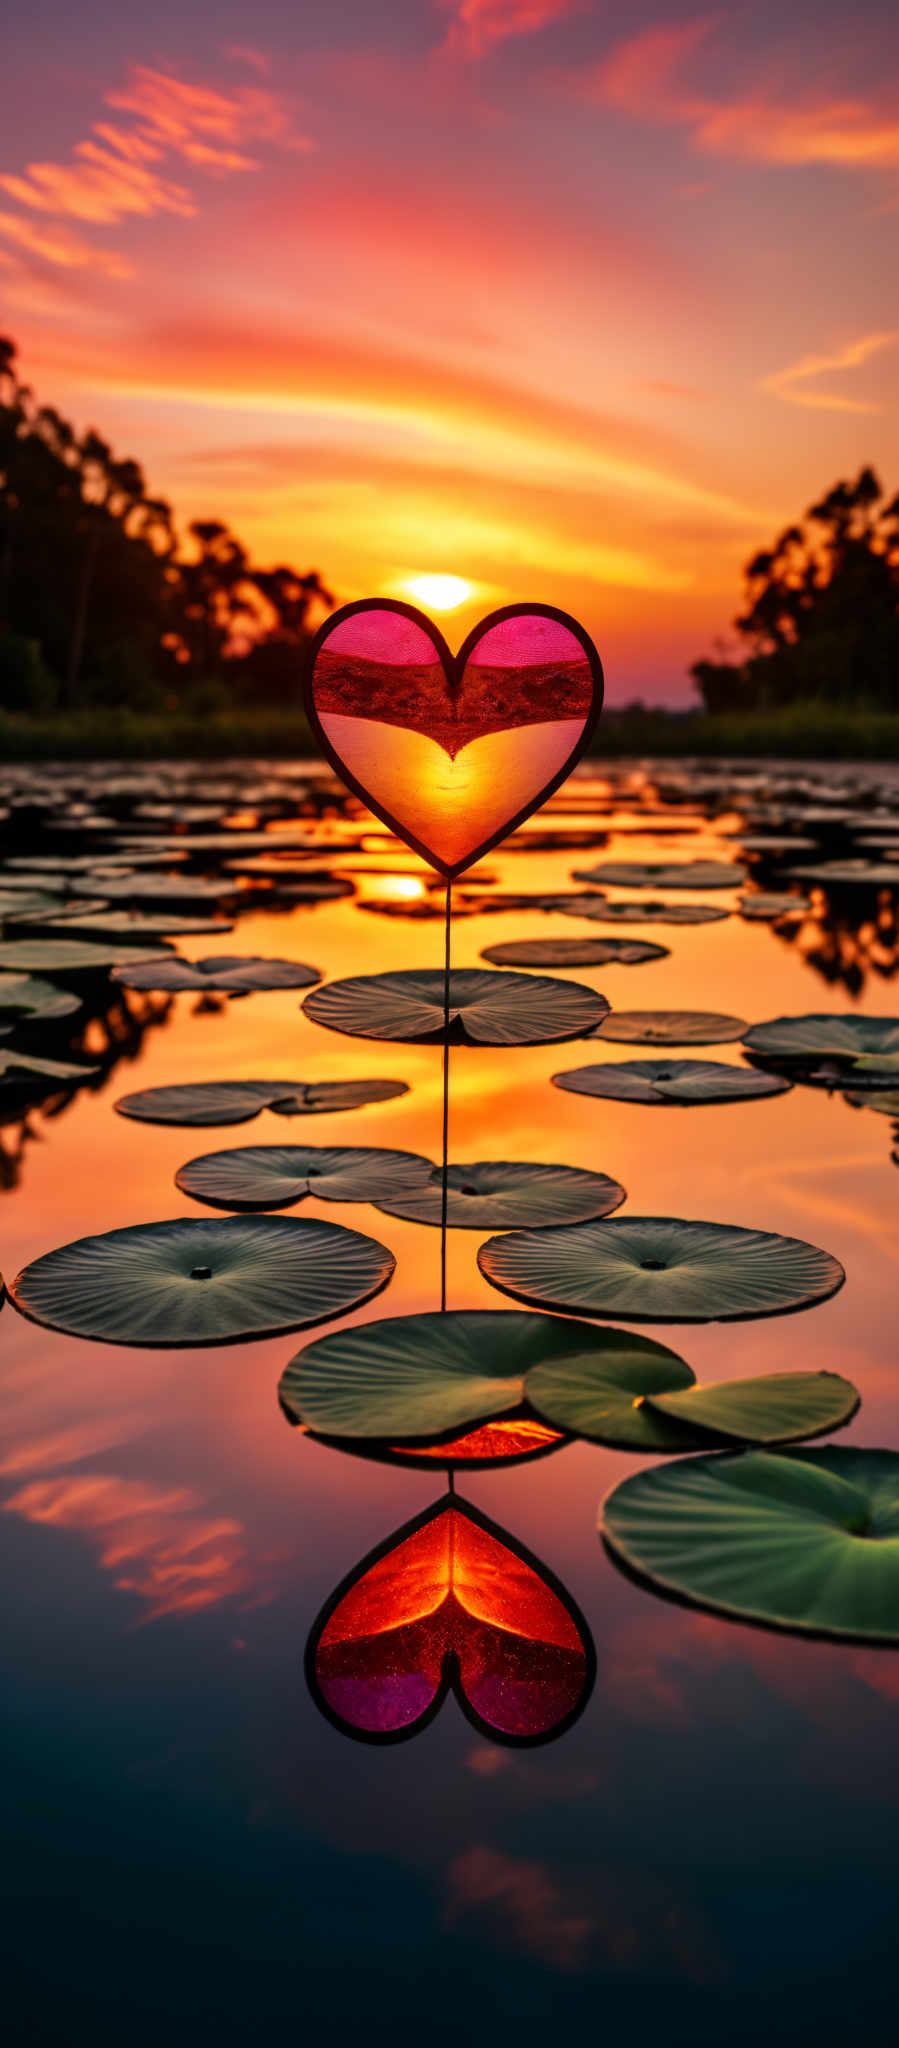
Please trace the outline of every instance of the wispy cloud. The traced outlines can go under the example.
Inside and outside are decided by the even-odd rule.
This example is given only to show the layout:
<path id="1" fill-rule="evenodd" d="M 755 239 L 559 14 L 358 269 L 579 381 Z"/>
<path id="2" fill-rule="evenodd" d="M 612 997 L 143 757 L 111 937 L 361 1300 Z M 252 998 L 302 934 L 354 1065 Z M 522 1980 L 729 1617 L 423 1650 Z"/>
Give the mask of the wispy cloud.
<path id="1" fill-rule="evenodd" d="M 116 1587 L 140 1596 L 149 1617 L 199 1611 L 239 1594 L 248 1594 L 252 1581 L 243 1526 L 230 1518 L 210 1516 L 197 1496 L 185 1489 L 100 1472 L 32 1478 L 5 1502 L 3 1511 L 30 1522 L 78 1532 L 96 1545 L 101 1566 L 113 1574 Z"/>
<path id="2" fill-rule="evenodd" d="M 687 126 L 693 146 L 702 153 L 791 166 L 823 164 L 855 170 L 899 168 L 899 107 L 895 93 L 879 102 L 871 97 L 820 90 L 808 94 L 788 84 L 779 96 L 766 83 L 732 92 L 704 90 L 691 83 L 688 61 L 712 39 L 721 17 L 706 15 L 679 24 L 654 26 L 619 44 L 597 68 L 574 81 L 575 89 L 640 118 Z"/>
<path id="3" fill-rule="evenodd" d="M 90 266 L 114 278 L 132 275 L 133 266 L 124 258 L 55 231 L 40 234 L 27 223 L 34 212 L 56 221 L 74 219 L 101 230 L 133 216 L 194 215 L 198 209 L 193 189 L 184 182 L 184 168 L 218 177 L 260 169 L 260 150 L 275 148 L 295 152 L 313 147 L 310 139 L 296 129 L 289 106 L 280 94 L 260 84 L 209 85 L 141 66 L 134 66 L 124 86 L 106 93 L 105 104 L 126 120 L 97 120 L 66 162 L 33 161 L 21 172 L 0 172 L 0 189 L 26 213 L 0 215 L 0 233 L 46 260 L 64 267 Z M 259 53 L 241 51 L 241 60 L 259 70 Z"/>
<path id="4" fill-rule="evenodd" d="M 772 373 L 762 380 L 761 389 L 791 404 L 816 410 L 857 414 L 876 414 L 884 409 L 879 403 L 839 391 L 823 390 L 817 387 L 818 378 L 857 369 L 880 352 L 896 346 L 899 341 L 899 329 L 867 334 L 830 353 L 808 353 L 783 369 Z"/>
<path id="5" fill-rule="evenodd" d="M 68 270 L 91 269 L 112 278 L 123 279 L 134 275 L 134 266 L 123 254 L 97 247 L 58 223 L 36 222 L 0 210 L 0 235 L 47 262 Z"/>
<path id="6" fill-rule="evenodd" d="M 481 57 L 506 40 L 535 33 L 571 12 L 575 0 L 449 0 L 453 16 L 444 47 L 452 52 L 471 57 Z"/>

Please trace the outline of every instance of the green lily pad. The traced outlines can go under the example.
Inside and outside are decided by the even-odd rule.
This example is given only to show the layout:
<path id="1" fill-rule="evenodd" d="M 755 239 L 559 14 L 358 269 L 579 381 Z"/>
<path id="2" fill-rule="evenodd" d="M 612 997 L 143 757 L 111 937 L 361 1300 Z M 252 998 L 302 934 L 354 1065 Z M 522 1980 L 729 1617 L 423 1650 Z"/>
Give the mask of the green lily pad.
<path id="1" fill-rule="evenodd" d="M 481 1161 L 450 1165 L 447 1174 L 447 1221 L 450 1226 L 482 1230 L 544 1226 L 608 1215 L 625 1200 L 625 1189 L 604 1174 L 568 1166 L 525 1162 Z M 442 1224 L 442 1168 L 430 1165 L 426 1179 L 376 1201 L 377 1208 L 390 1215 L 434 1226 Z"/>
<path id="2" fill-rule="evenodd" d="M 632 1217 L 533 1231 L 522 1230 L 491 1239 L 478 1252 L 478 1264 L 486 1279 L 500 1290 L 536 1305 L 640 1322 L 740 1320 L 793 1311 L 827 1299 L 844 1283 L 845 1271 L 833 1256 L 805 1241 L 736 1226 L 671 1218 Z"/>
<path id="3" fill-rule="evenodd" d="M 7 1046 L 0 1050 L 0 1082 L 15 1085 L 22 1077 L 33 1076 L 66 1082 L 85 1080 L 99 1070 L 94 1066 L 39 1058 Z"/>
<path id="4" fill-rule="evenodd" d="M 783 1077 L 719 1061 L 670 1060 L 660 1059 L 597 1063 L 552 1075 L 553 1085 L 578 1094 L 647 1104 L 690 1105 L 711 1104 L 775 1096 L 789 1091 L 793 1083 Z"/>
<path id="5" fill-rule="evenodd" d="M 64 900 L 59 896 L 46 893 L 42 890 L 22 890 L 0 887 L 0 921 L 13 923 L 48 918 L 52 914 L 62 910 Z"/>
<path id="6" fill-rule="evenodd" d="M 899 1642 L 899 1455 L 890 1451 L 836 1447 L 817 1450 L 727 1453 L 666 1463 L 626 1479 L 605 1499 L 599 1528 L 614 1557 L 653 1586 L 705 1608 L 789 1631 L 868 1642 Z"/>
<path id="7" fill-rule="evenodd" d="M 689 1385 L 693 1377 L 689 1367 L 666 1347 L 624 1330 L 605 1331 L 573 1319 L 508 1311 L 464 1310 L 390 1318 L 342 1329 L 305 1347 L 289 1363 L 278 1386 L 281 1403 L 292 1419 L 323 1435 L 361 1439 L 417 1440 L 449 1433 L 518 1408 L 543 1376 L 571 1361 L 573 1371 L 594 1364 L 617 1386 L 620 1406 L 633 1408 L 635 1395 Z"/>
<path id="8" fill-rule="evenodd" d="M 210 956 L 192 963 L 177 956 L 159 954 L 154 960 L 145 958 L 134 966 L 125 966 L 114 970 L 112 979 L 128 988 L 169 992 L 217 992 L 244 993 L 306 987 L 321 979 L 321 971 L 304 963 L 281 959 L 246 956 Z"/>
<path id="9" fill-rule="evenodd" d="M 80 997 L 54 987 L 52 983 L 26 974 L 0 971 L 0 1018 L 7 1016 L 22 1016 L 34 1021 L 50 1021 L 73 1013 L 82 1007 Z"/>
<path id="10" fill-rule="evenodd" d="M 846 1423 L 860 1406 L 859 1392 L 850 1381 L 834 1373 L 820 1372 L 784 1372 L 751 1378 L 692 1386 L 685 1391 L 652 1395 L 647 1404 L 665 1425 L 670 1422 L 686 1428 L 692 1439 L 705 1432 L 719 1438 L 766 1447 L 828 1433 Z"/>
<path id="11" fill-rule="evenodd" d="M 100 944 L 62 938 L 34 938 L 0 942 L 0 969 L 29 974 L 100 974 L 118 963 L 127 963 L 146 960 L 148 953 L 147 945 L 133 945 L 116 941 Z"/>
<path id="12" fill-rule="evenodd" d="M 844 1424 L 860 1405 L 857 1390 L 846 1380 L 829 1373 L 780 1374 L 699 1386 L 686 1366 L 670 1352 L 664 1355 L 682 1370 L 677 1378 L 669 1364 L 668 1377 L 620 1369 L 613 1356 L 613 1370 L 602 1352 L 559 1359 L 532 1372 L 527 1384 L 528 1399 L 537 1412 L 559 1429 L 626 1450 L 670 1453 L 709 1449 L 711 1443 L 724 1441 L 770 1445 L 826 1433 Z M 625 1338 L 624 1331 L 608 1334 Z"/>
<path id="13" fill-rule="evenodd" d="M 721 921 L 731 914 L 728 909 L 714 905 L 687 903 L 670 903 L 660 900 L 633 901 L 625 900 L 613 902 L 598 894 L 594 896 L 572 894 L 568 896 L 560 896 L 545 905 L 565 915 L 582 917 L 604 923 L 660 923 L 689 926 Z"/>
<path id="14" fill-rule="evenodd" d="M 604 888 L 608 887 L 705 890 L 741 886 L 746 879 L 748 870 L 738 864 L 696 859 L 691 861 L 666 863 L 609 861 L 599 863 L 591 869 L 573 872 L 573 879 Z"/>
<path id="15" fill-rule="evenodd" d="M 39 1257 L 19 1274 L 8 1291 L 16 1308 L 31 1320 L 71 1334 L 106 1342 L 167 1348 L 227 1343 L 279 1334 L 343 1315 L 381 1291 L 394 1272 L 394 1256 L 375 1239 L 326 1221 L 262 1216 L 172 1220 L 119 1229 L 84 1238 Z"/>
<path id="16" fill-rule="evenodd" d="M 609 1012 L 606 999 L 581 984 L 529 975 L 473 970 L 454 970 L 450 977 L 450 1037 L 452 1042 L 514 1045 L 539 1044 L 585 1035 Z M 305 999 L 302 1007 L 312 1021 L 351 1035 L 408 1042 L 431 1039 L 442 1043 L 444 1030 L 444 976 L 441 970 L 403 970 L 379 975 L 353 977 L 324 985 Z"/>
<path id="17" fill-rule="evenodd" d="M 743 1044 L 748 1050 L 779 1060 L 804 1062 L 826 1058 L 849 1064 L 869 1054 L 889 1055 L 899 1050 L 899 1018 L 859 1016 L 853 1013 L 843 1014 L 812 1013 L 807 1015 L 780 1017 L 753 1025 L 744 1033 Z"/>
<path id="18" fill-rule="evenodd" d="M 644 941 L 624 939 L 594 939 L 586 936 L 582 938 L 539 939 L 504 942 L 483 950 L 480 957 L 499 967 L 528 968 L 553 968 L 602 966 L 608 964 L 634 965 L 670 956 L 670 948 Z"/>
<path id="19" fill-rule="evenodd" d="M 863 1090 L 844 1091 L 844 1099 L 852 1106 L 858 1108 L 870 1108 L 895 1119 L 899 1119 L 899 1090 L 887 1089 L 880 1091 L 867 1089 Z"/>
<path id="20" fill-rule="evenodd" d="M 292 1080 L 246 1080 L 176 1084 L 137 1091 L 119 1098 L 113 1106 L 119 1113 L 143 1121 L 194 1127 L 210 1127 L 241 1123 L 253 1119 L 266 1107 L 283 1116 L 332 1113 L 359 1108 L 371 1103 L 394 1099 L 408 1092 L 408 1083 L 374 1077 L 351 1081 L 308 1083 Z"/>
<path id="21" fill-rule="evenodd" d="M 679 1011 L 613 1011 L 590 1035 L 595 1038 L 601 1038 L 618 1043 L 698 1045 L 732 1041 L 742 1039 L 748 1027 L 743 1019 L 722 1013 Z"/>
<path id="22" fill-rule="evenodd" d="M 741 898 L 738 905 L 739 916 L 747 921 L 775 922 L 786 917 L 807 915 L 811 910 L 811 904 L 807 898 L 785 892 L 759 892 Z"/>
<path id="23" fill-rule="evenodd" d="M 427 1178 L 434 1170 L 429 1158 L 406 1151 L 372 1148 L 265 1145 L 220 1150 L 191 1160 L 178 1170 L 174 1180 L 181 1191 L 211 1206 L 233 1210 L 271 1210 L 291 1206 L 310 1196 L 337 1202 L 378 1202 Z"/>

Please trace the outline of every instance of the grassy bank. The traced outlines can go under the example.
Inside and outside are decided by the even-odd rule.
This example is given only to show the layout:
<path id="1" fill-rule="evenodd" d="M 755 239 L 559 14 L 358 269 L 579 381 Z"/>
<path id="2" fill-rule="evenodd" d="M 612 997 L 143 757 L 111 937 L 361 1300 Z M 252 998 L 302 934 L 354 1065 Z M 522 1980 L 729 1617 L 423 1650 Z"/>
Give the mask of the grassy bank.
<path id="1" fill-rule="evenodd" d="M 711 716 L 702 712 L 677 713 L 635 707 L 604 712 L 593 752 L 606 758 L 644 756 L 762 757 L 899 761 L 899 715 L 808 704 L 768 714 Z M 173 759 L 298 758 L 316 752 L 303 714 L 293 709 L 190 718 L 173 714 L 146 716 L 106 711 L 29 718 L 0 712 L 0 761 L 87 759 Z"/>

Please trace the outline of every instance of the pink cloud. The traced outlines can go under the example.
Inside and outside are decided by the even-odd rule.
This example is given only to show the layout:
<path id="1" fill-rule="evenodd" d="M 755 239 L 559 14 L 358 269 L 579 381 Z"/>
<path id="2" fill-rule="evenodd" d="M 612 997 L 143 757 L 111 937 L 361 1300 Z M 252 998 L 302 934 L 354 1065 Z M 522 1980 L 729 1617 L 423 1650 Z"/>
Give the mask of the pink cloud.
<path id="1" fill-rule="evenodd" d="M 451 0 L 453 15 L 445 45 L 448 50 L 472 57 L 480 57 L 506 39 L 535 33 L 571 12 L 575 0 Z"/>
<path id="2" fill-rule="evenodd" d="M 660 25 L 646 30 L 620 44 L 587 80 L 587 92 L 602 102 L 643 119 L 687 126 L 694 147 L 703 153 L 785 165 L 827 164 L 852 169 L 887 169 L 899 166 L 899 108 L 895 103 L 822 91 L 804 94 L 788 85 L 779 97 L 767 85 L 718 94 L 697 88 L 687 74 L 688 61 L 713 35 L 720 17 L 701 16 L 674 26 Z M 574 89 L 584 91 L 583 81 L 578 79 Z"/>
<path id="3" fill-rule="evenodd" d="M 92 269 L 111 278 L 124 279 L 134 275 L 134 266 L 121 254 L 94 246 L 59 224 L 36 223 L 0 210 L 0 235 L 41 258 L 64 269 Z"/>
<path id="4" fill-rule="evenodd" d="M 5 1502 L 3 1511 L 31 1522 L 77 1532 L 96 1544 L 101 1567 L 113 1573 L 117 1588 L 137 1594 L 146 1605 L 149 1618 L 207 1608 L 249 1590 L 252 1582 L 242 1525 L 228 1518 L 209 1516 L 196 1496 L 187 1490 L 103 1473 L 32 1478 Z"/>
<path id="5" fill-rule="evenodd" d="M 822 390 L 816 382 L 823 375 L 832 375 L 860 368 L 873 356 L 899 344 L 899 329 L 865 335 L 830 353 L 807 353 L 781 371 L 771 373 L 763 380 L 761 388 L 788 403 L 816 410 L 862 414 L 873 414 L 884 410 L 878 403 L 840 391 Z"/>

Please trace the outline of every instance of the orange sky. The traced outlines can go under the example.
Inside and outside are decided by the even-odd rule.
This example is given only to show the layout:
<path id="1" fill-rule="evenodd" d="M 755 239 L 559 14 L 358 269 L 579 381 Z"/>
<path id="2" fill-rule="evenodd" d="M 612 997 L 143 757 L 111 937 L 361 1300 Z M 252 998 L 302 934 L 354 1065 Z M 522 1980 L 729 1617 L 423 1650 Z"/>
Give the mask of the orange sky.
<path id="1" fill-rule="evenodd" d="M 899 345 L 895 244 L 899 212 L 899 36 L 886 8 L 868 3 L 848 23 L 835 5 L 720 9 L 706 16 L 559 0 L 401 0 L 387 11 L 356 0 L 311 0 L 294 14 L 260 0 L 249 32 L 236 0 L 204 12 L 163 1 L 149 29 L 92 0 L 75 17 L 56 0 L 43 0 L 11 29 L 0 175 L 0 277 L 4 319 L 39 395 L 141 459 L 153 489 L 170 496 L 179 518 L 225 516 L 259 560 L 317 567 L 342 599 L 405 590 L 421 572 L 453 572 L 473 585 L 471 601 L 442 621 L 455 640 L 481 612 L 514 599 L 548 600 L 574 612 L 598 640 L 611 699 L 690 697 L 684 671 L 734 616 L 745 557 L 838 477 L 872 459 L 893 491 L 899 483 L 895 398 Z"/>

